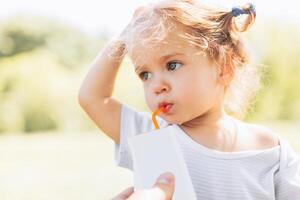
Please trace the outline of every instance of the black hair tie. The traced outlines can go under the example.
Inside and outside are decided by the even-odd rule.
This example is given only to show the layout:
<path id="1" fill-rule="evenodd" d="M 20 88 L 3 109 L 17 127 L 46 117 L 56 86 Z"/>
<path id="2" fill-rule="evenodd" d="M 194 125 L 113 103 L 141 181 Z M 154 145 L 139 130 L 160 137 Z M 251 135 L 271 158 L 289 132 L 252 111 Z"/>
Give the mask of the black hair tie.
<path id="1" fill-rule="evenodd" d="M 250 14 L 252 10 L 253 11 L 255 12 L 255 8 L 253 4 L 249 4 L 249 8 L 248 9 L 244 9 L 240 7 L 233 7 L 231 13 L 232 13 L 234 17 L 236 17 L 243 14 Z"/>

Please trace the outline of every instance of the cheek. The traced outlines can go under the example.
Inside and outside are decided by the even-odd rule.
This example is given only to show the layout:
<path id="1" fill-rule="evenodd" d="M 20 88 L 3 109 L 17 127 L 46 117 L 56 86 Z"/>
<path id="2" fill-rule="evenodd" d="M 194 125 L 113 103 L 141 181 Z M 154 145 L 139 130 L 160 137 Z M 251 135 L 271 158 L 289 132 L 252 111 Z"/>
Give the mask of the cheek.
<path id="1" fill-rule="evenodd" d="M 207 77 L 199 75 L 201 74 L 197 72 L 187 72 L 187 73 L 181 76 L 176 78 L 176 82 L 175 82 L 178 93 L 179 92 L 183 94 L 193 94 L 193 92 L 197 92 L 197 93 L 201 91 L 207 87 Z"/>
<path id="2" fill-rule="evenodd" d="M 193 104 L 196 102 L 203 102 L 210 101 L 211 98 L 213 98 L 213 92 L 215 91 L 216 87 L 216 82 L 212 73 L 207 71 L 203 72 L 198 71 L 194 73 L 189 73 L 193 75 L 185 76 L 181 77 L 176 84 L 177 84 L 177 91 L 180 95 L 181 98 L 189 104 Z M 205 74 L 206 75 L 202 75 L 200 74 Z"/>
<path id="3" fill-rule="evenodd" d="M 147 89 L 147 88 L 144 87 L 144 94 L 145 100 L 148 106 L 151 110 L 155 110 L 156 108 L 155 102 L 153 102 L 153 97 Z"/>

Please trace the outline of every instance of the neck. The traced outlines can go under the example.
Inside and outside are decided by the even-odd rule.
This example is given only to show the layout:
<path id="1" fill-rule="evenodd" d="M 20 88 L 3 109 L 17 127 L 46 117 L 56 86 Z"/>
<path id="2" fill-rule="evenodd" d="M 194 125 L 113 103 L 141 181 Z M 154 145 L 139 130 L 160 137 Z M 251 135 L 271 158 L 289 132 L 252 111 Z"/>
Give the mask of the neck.
<path id="1" fill-rule="evenodd" d="M 180 126 L 189 136 L 197 142 L 201 143 L 209 148 L 217 149 L 221 151 L 232 151 L 236 148 L 237 142 L 237 130 L 236 126 L 232 120 L 229 115 L 227 115 L 224 109 L 212 109 L 204 114 L 182 124 Z"/>
<path id="2" fill-rule="evenodd" d="M 190 133 L 194 133 L 201 134 L 209 133 L 211 135 L 216 135 L 222 130 L 227 129 L 225 130 L 231 129 L 232 131 L 232 124 L 229 120 L 229 116 L 225 111 L 223 107 L 222 106 L 218 108 L 214 108 L 195 118 L 189 121 L 182 123 L 181 126 L 183 128 L 190 131 Z"/>

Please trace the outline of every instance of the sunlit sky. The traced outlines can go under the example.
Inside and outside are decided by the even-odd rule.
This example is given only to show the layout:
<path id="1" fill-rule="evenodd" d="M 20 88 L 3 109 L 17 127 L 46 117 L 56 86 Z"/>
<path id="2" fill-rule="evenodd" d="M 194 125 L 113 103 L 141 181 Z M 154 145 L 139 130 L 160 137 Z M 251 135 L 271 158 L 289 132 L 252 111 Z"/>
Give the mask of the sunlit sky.
<path id="1" fill-rule="evenodd" d="M 26 13 L 58 19 L 78 27 L 82 30 L 91 33 L 98 33 L 104 31 L 115 34 L 121 31 L 130 20 L 133 12 L 137 6 L 153 2 L 155 0 L 71 0 L 0 0 L 1 4 L 1 10 L 0 15 L 1 21 L 7 17 L 17 14 L 26 14 Z M 257 11 L 257 19 L 266 17 L 275 19 L 276 20 L 282 20 L 299 22 L 300 26 L 300 11 L 299 13 L 300 2 L 295 0 L 254 0 L 250 1 L 240 0 L 201 0 L 204 2 L 212 3 L 230 8 L 237 5 L 242 5 L 251 1 L 255 6 Z"/>

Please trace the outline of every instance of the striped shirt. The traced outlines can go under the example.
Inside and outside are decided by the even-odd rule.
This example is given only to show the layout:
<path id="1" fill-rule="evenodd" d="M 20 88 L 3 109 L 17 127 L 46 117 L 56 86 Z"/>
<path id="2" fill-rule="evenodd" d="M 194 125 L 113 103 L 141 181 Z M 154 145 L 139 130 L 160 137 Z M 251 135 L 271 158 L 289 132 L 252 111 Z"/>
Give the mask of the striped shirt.
<path id="1" fill-rule="evenodd" d="M 176 137 L 180 145 L 192 182 L 195 191 L 198 199 L 213 200 L 289 200 L 300 200 L 300 179 L 297 171 L 300 157 L 292 148 L 288 141 L 279 136 L 280 145 L 268 149 L 231 152 L 224 152 L 208 148 L 195 141 L 191 138 L 176 124 L 169 124 L 161 118 L 157 117 L 158 122 L 161 128 L 168 126 L 174 126 Z M 120 143 L 115 145 L 115 159 L 118 166 L 132 170 L 133 164 L 131 154 L 128 147 L 127 139 L 138 134 L 150 132 L 155 129 L 150 113 L 138 111 L 129 105 L 123 104 L 121 113 L 120 136 Z M 237 131 L 243 131 L 240 125 Z"/>

